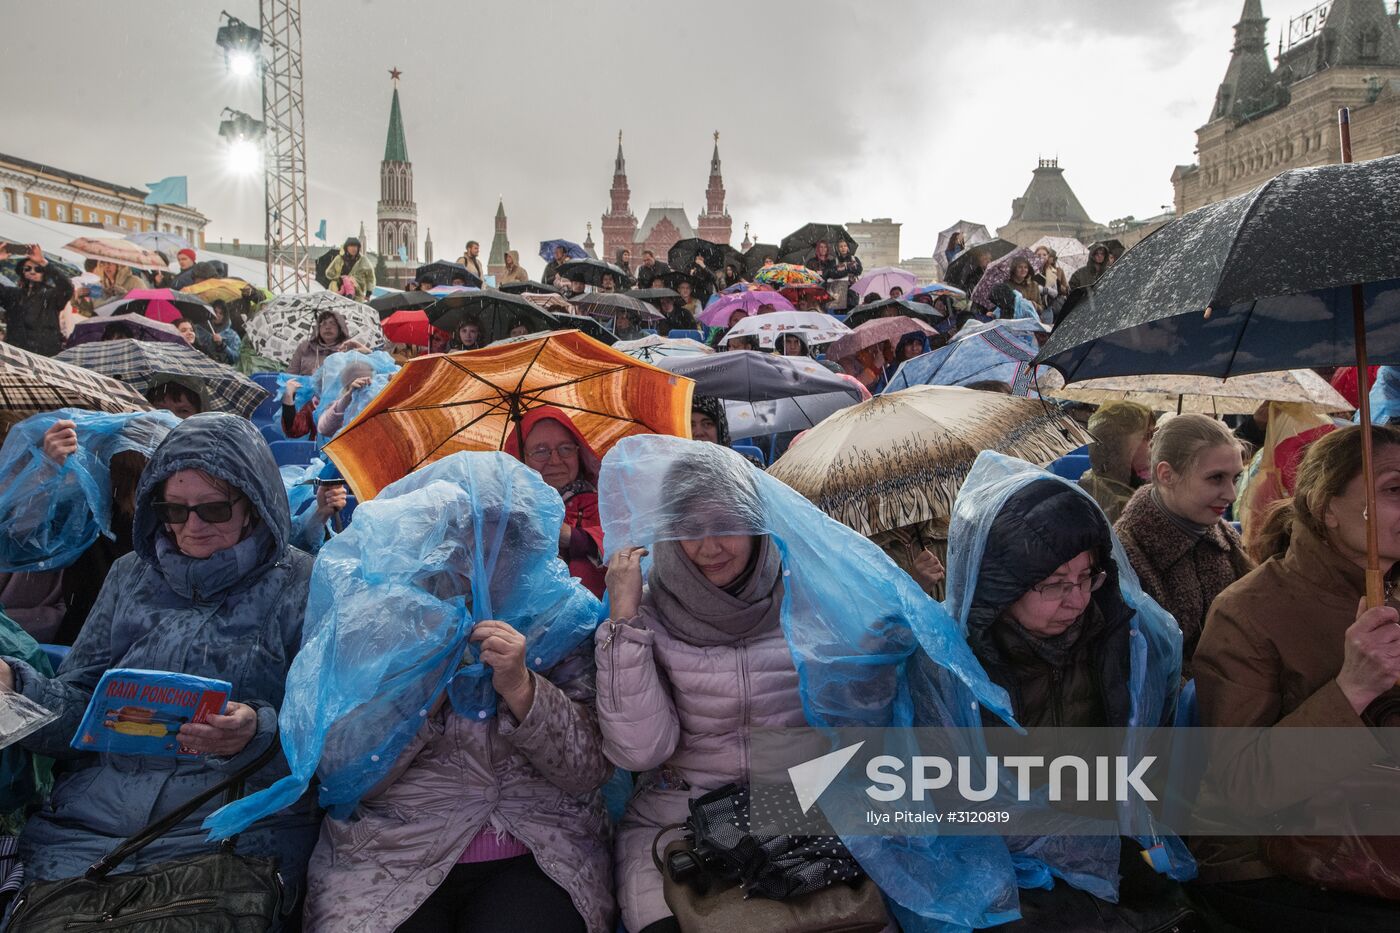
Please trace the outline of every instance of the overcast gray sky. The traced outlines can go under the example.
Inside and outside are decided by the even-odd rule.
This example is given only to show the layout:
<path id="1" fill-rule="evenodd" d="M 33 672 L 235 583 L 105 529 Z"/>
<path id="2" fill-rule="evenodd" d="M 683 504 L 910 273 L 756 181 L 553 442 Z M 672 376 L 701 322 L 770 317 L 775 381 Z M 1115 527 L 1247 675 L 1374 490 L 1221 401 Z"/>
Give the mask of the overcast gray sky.
<path id="1" fill-rule="evenodd" d="M 902 256 L 930 255 L 937 231 L 960 218 L 1004 225 L 1039 156 L 1058 156 L 1068 179 L 1094 220 L 1150 216 L 1171 202 L 1171 169 L 1193 160 L 1194 132 L 1207 115 L 1227 63 L 1240 0 L 849 0 L 709 0 L 705 3 L 637 0 L 462 2 L 458 0 L 302 0 L 311 227 L 324 216 L 334 240 L 367 226 L 372 243 L 393 65 L 402 69 L 401 98 L 423 237 L 430 226 L 438 255 L 456 257 L 468 237 L 489 245 L 498 194 L 505 199 L 513 245 L 536 275 L 535 244 L 548 236 L 582 240 L 588 220 L 600 245 L 618 129 L 624 130 L 633 210 L 640 219 L 651 201 L 682 201 L 692 218 L 702 206 L 713 130 L 718 130 L 736 246 L 746 220 L 758 239 L 772 242 L 802 223 L 890 216 L 903 223 Z M 108 180 L 139 185 L 170 175 L 189 175 L 190 202 L 211 218 L 208 237 L 262 241 L 262 180 L 229 176 L 216 130 L 224 105 L 257 113 L 258 93 L 227 76 L 214 39 L 221 8 L 256 24 L 254 0 L 49 0 L 24 7 L 26 43 L 7 42 L 5 72 L 12 80 L 2 151 Z M 1313 0 L 1265 0 L 1271 37 Z M 18 92 L 20 80 L 41 93 L 32 106 Z"/>

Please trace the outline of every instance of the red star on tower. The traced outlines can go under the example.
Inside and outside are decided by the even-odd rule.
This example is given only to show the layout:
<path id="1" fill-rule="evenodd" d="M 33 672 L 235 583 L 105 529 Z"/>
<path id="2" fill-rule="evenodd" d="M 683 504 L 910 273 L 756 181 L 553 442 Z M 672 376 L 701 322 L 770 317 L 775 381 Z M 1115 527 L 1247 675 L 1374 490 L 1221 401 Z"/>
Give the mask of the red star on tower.
<path id="1" fill-rule="evenodd" d="M 392 81 L 397 82 L 401 76 L 402 72 L 396 68 L 391 68 L 389 72 Z"/>

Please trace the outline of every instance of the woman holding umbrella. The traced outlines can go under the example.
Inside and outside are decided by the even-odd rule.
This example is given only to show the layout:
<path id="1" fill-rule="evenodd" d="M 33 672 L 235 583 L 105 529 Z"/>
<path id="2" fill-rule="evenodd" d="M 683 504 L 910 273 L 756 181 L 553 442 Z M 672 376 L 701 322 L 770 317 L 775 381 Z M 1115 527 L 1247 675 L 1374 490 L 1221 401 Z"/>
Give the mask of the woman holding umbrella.
<path id="1" fill-rule="evenodd" d="M 325 309 L 316 317 L 316 334 L 303 340 L 296 348 L 287 369 L 290 374 L 306 376 L 313 375 L 330 355 L 347 350 L 357 350 L 361 352 L 370 352 L 368 347 L 350 338 L 349 330 L 344 317 L 335 309 Z"/>
<path id="2" fill-rule="evenodd" d="M 14 287 L 0 286 L 0 307 L 5 313 L 7 329 L 4 340 L 21 349 L 45 356 L 55 356 L 62 348 L 63 339 L 59 324 L 59 315 L 74 296 L 73 282 L 47 262 L 39 245 L 33 245 L 18 266 L 19 283 Z M 0 259 L 8 258 L 10 254 L 0 245 Z"/>
<path id="3" fill-rule="evenodd" d="M 541 474 L 547 484 L 558 491 L 565 504 L 565 521 L 560 530 L 560 556 L 586 588 L 599 597 L 603 595 L 606 571 L 602 562 L 603 535 L 598 506 L 597 482 L 601 460 L 566 414 L 557 408 L 546 406 L 534 409 L 521 418 L 505 445 L 505 452 L 519 459 Z"/>
<path id="4" fill-rule="evenodd" d="M 1258 728 L 1228 755 L 1215 757 L 1206 775 L 1206 789 L 1242 815 L 1262 817 L 1287 810 L 1328 815 L 1329 825 L 1365 828 L 1369 820 L 1361 788 L 1375 787 L 1374 766 L 1390 757 L 1384 738 L 1349 743 L 1344 754 L 1316 754 L 1307 761 L 1307 791 L 1266 771 L 1290 727 L 1348 727 L 1345 735 L 1380 726 L 1379 737 L 1400 724 L 1400 616 L 1392 599 L 1373 609 L 1365 608 L 1366 491 L 1362 473 L 1361 425 L 1339 429 L 1312 444 L 1299 467 L 1294 496 L 1275 507 L 1264 530 L 1272 555 L 1259 568 L 1221 593 L 1212 606 L 1194 661 L 1202 726 Z M 1196 845 L 1203 883 L 1196 889 L 1227 921 L 1251 929 L 1365 931 L 1396 928 L 1400 921 L 1400 861 L 1392 838 L 1324 834 L 1300 836 L 1205 838 Z M 1391 579 L 1400 556 L 1400 429 L 1373 425 L 1372 436 L 1379 555 L 1382 572 Z"/>

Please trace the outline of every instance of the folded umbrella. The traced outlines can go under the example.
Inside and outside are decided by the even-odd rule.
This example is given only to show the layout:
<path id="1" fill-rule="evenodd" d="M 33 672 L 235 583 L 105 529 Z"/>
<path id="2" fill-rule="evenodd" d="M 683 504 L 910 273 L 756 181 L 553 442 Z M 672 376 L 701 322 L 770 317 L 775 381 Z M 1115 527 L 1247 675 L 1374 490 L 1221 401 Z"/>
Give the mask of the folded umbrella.
<path id="1" fill-rule="evenodd" d="M 437 300 L 435 296 L 423 291 L 394 291 L 382 296 L 373 298 L 368 303 L 380 316 L 382 322 L 399 310 L 421 310 L 432 304 Z"/>
<path id="2" fill-rule="evenodd" d="M 394 312 L 380 322 L 386 340 L 394 343 L 428 348 L 435 330 L 439 336 L 448 336 L 431 325 L 425 312 L 420 308 L 407 308 Z"/>
<path id="3" fill-rule="evenodd" d="M 169 324 L 181 319 L 189 320 L 194 323 L 211 324 L 213 316 L 212 308 L 203 298 L 185 291 L 174 291 L 170 289 L 133 289 L 120 299 L 104 303 L 95 309 L 95 313 L 101 317 L 128 315 L 140 315 Z"/>
<path id="4" fill-rule="evenodd" d="M 635 360 L 575 331 L 561 331 L 530 340 L 470 352 L 428 356 L 409 361 L 372 403 L 325 447 L 361 503 L 373 498 L 383 487 L 422 466 L 461 450 L 500 450 L 526 411 L 552 405 L 567 414 L 600 457 L 621 438 L 640 433 L 660 433 L 689 438 L 693 382 Z"/>
<path id="5" fill-rule="evenodd" d="M 879 344 L 887 343 L 896 348 L 903 337 L 912 333 L 928 336 L 938 336 L 938 331 L 924 322 L 904 316 L 874 318 L 862 324 L 826 348 L 827 359 L 839 360 L 856 355 L 861 351 Z"/>
<path id="6" fill-rule="evenodd" d="M 509 337 L 511 328 L 522 325 L 531 333 L 553 330 L 557 324 L 554 318 L 525 297 L 506 293 L 493 289 L 482 289 L 445 295 L 427 309 L 427 316 L 433 326 L 450 333 L 455 332 L 464 322 L 473 321 L 479 324 L 483 343 L 489 343 Z"/>
<path id="7" fill-rule="evenodd" d="M 1077 424 L 1057 410 L 1033 400 L 946 386 L 922 386 L 890 395 L 882 395 L 834 414 L 811 430 L 769 469 L 768 473 L 795 489 L 828 515 L 866 536 L 926 522 L 949 522 L 958 490 L 981 450 L 992 450 L 1044 466 L 1090 440 Z"/>
<path id="8" fill-rule="evenodd" d="M 564 247 L 567 257 L 573 259 L 583 259 L 588 258 L 587 252 L 580 244 L 564 239 L 555 239 L 540 241 L 539 254 L 540 258 L 551 262 L 554 258 L 554 251 L 556 247 Z"/>
<path id="9" fill-rule="evenodd" d="M 868 270 L 852 285 L 852 290 L 861 296 L 874 291 L 883 297 L 888 298 L 893 288 L 897 287 L 907 294 L 917 285 L 917 278 L 913 273 L 897 267 L 885 266 Z"/>
<path id="10" fill-rule="evenodd" d="M 822 285 L 822 279 L 820 274 L 804 266 L 785 263 L 779 263 L 762 269 L 754 275 L 754 282 L 775 287 L 810 285 Z"/>
<path id="11" fill-rule="evenodd" d="M 620 293 L 590 293 L 571 299 L 571 303 L 582 312 L 613 319 L 622 311 L 630 311 L 638 315 L 639 320 L 660 320 L 663 316 L 655 306 L 626 294 Z"/>
<path id="12" fill-rule="evenodd" d="M 110 413 L 145 411 L 152 408 L 144 397 L 127 384 L 76 365 L 31 353 L 0 341 L 0 424 L 7 426 L 34 415 L 66 407 L 81 408 Z"/>
<path id="13" fill-rule="evenodd" d="M 748 317 L 736 324 L 725 336 L 722 342 L 727 343 L 738 337 L 757 337 L 760 347 L 773 347 L 778 336 L 785 333 L 796 333 L 810 346 L 834 342 L 850 332 L 850 328 L 829 315 L 816 312 L 782 311 Z"/>
<path id="14" fill-rule="evenodd" d="M 1272 401 L 1299 405 L 1321 414 L 1352 411 L 1354 406 L 1325 380 L 1308 368 L 1284 371 L 1250 374 L 1223 379 L 1206 376 L 1158 375 L 1114 376 L 1086 380 L 1066 386 L 1058 372 L 1049 370 L 1039 378 L 1037 387 L 1042 395 L 1099 405 L 1122 400 L 1137 402 L 1157 411 L 1196 412 L 1218 416 L 1230 414 L 1252 415 L 1262 404 Z"/>
<path id="15" fill-rule="evenodd" d="M 142 269 L 169 269 L 169 262 L 163 260 L 152 250 L 145 249 L 126 239 L 120 238 L 107 238 L 81 237 L 67 243 L 64 248 L 93 260 Z"/>
<path id="16" fill-rule="evenodd" d="M 171 343 L 186 344 L 184 336 L 172 325 L 156 319 L 129 313 L 115 318 L 102 317 L 86 318 L 76 322 L 67 342 L 67 347 L 110 339 L 129 339 Z"/>
<path id="17" fill-rule="evenodd" d="M 233 368 L 217 362 L 187 344 L 174 344 L 124 339 L 88 343 L 64 350 L 56 359 L 100 373 L 128 384 L 143 395 L 162 382 L 175 381 L 200 387 L 207 404 L 206 409 L 248 417 L 271 393 Z"/>
<path id="18" fill-rule="evenodd" d="M 458 263 L 439 260 L 431 263 L 420 265 L 415 272 L 415 280 L 421 282 L 430 281 L 437 285 L 453 285 L 453 278 L 460 277 L 470 286 L 479 287 L 483 284 L 481 279 L 464 265 Z"/>
<path id="19" fill-rule="evenodd" d="M 736 311 L 741 311 L 746 315 L 757 314 L 763 307 L 773 311 L 795 311 L 793 304 L 779 292 L 771 291 L 750 290 L 739 293 L 724 295 L 709 305 L 699 317 L 699 323 L 709 326 L 727 327 L 731 316 Z"/>
<path id="20" fill-rule="evenodd" d="M 624 270 L 610 263 L 597 259 L 588 258 L 571 260 L 562 264 L 557 273 L 566 279 L 576 279 L 596 287 L 602 287 L 604 276 L 612 276 L 615 288 L 629 287 L 634 281 Z"/>
<path id="21" fill-rule="evenodd" d="M 689 358 L 715 354 L 714 349 L 691 338 L 671 338 L 654 335 L 649 335 L 641 339 L 629 341 L 618 341 L 611 346 L 615 349 L 644 362 L 656 364 L 661 359 L 675 358 Z"/>
<path id="22" fill-rule="evenodd" d="M 858 244 L 841 224 L 808 223 L 782 239 L 780 246 L 780 252 L 786 262 L 805 262 L 813 252 L 817 243 L 823 240 L 828 241 L 831 257 L 837 255 L 837 243 L 843 239 L 848 245 L 852 255 L 857 252 Z"/>
<path id="23" fill-rule="evenodd" d="M 378 313 L 370 306 L 329 291 L 280 295 L 267 303 L 246 322 L 246 335 L 257 354 L 285 365 L 301 342 L 314 334 L 318 316 L 325 311 L 335 311 L 344 318 L 350 339 L 357 341 L 372 350 L 380 348 L 384 341 Z"/>

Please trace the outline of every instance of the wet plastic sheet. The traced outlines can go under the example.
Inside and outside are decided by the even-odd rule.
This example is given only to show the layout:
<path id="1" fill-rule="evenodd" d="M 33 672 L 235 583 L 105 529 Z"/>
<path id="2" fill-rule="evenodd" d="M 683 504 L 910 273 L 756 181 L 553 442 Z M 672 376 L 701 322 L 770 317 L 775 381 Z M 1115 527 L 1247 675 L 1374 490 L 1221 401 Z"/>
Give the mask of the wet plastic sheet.
<path id="1" fill-rule="evenodd" d="M 265 790 L 215 812 L 205 823 L 214 838 L 223 838 L 299 799 L 315 774 L 321 782 L 320 801 L 335 818 L 347 818 L 363 795 L 384 777 L 445 691 L 457 715 L 483 720 L 495 715 L 496 699 L 489 671 L 466 639 L 475 622 L 486 619 L 504 620 L 527 637 L 527 667 L 545 672 L 590 640 L 602 612 L 599 601 L 572 579 L 558 555 L 558 534 L 564 519 L 564 503 L 536 472 L 502 453 L 458 453 L 409 475 L 358 507 L 353 524 L 322 547 L 314 566 L 302 648 L 291 666 L 279 722 L 290 775 Z"/>
<path id="2" fill-rule="evenodd" d="M 955 501 L 949 532 L 945 607 L 964 633 L 990 528 L 1006 501 L 1029 482 L 1050 478 L 1091 499 L 1079 486 L 1026 462 L 986 450 L 978 456 Z M 1176 702 L 1183 640 L 1176 620 L 1144 592 L 1118 538 L 1113 534 L 1113 558 L 1118 567 L 1120 591 L 1127 605 L 1135 611 L 1132 621 L 1130 672 L 1131 719 L 1130 734 L 1124 754 L 1132 756 L 1145 739 L 1147 730 L 1159 724 Z M 1063 878 L 1075 886 L 1110 901 L 1117 901 L 1119 837 L 1064 836 L 1017 840 L 1015 858 L 1025 887 L 1044 887 L 1048 874 Z M 1143 844 L 1164 843 L 1170 860 L 1168 876 L 1183 881 L 1195 876 L 1195 862 L 1179 838 L 1164 830 L 1160 837 L 1138 837 Z M 1137 816 L 1147 820 L 1145 809 Z"/>
<path id="3" fill-rule="evenodd" d="M 354 391 L 341 427 L 350 423 L 389 382 L 401 367 L 390 354 L 381 350 L 368 354 L 356 351 L 348 351 L 334 354 L 328 357 L 316 374 L 319 402 L 315 410 L 315 418 L 318 423 L 320 419 L 344 393 L 347 385 L 362 376 L 371 376 L 370 385 Z M 330 438 L 321 438 L 322 443 Z"/>
<path id="4" fill-rule="evenodd" d="M 934 698 L 920 718 L 925 725 L 977 726 L 982 704 L 1006 717 L 1009 704 L 1004 691 L 990 682 L 958 631 L 957 624 L 872 542 L 830 518 L 782 482 L 750 467 L 736 452 L 716 445 L 654 435 L 625 438 L 605 457 L 598 489 L 607 550 L 715 535 L 772 535 L 782 554 L 785 579 L 782 624 L 798 674 L 805 716 L 812 726 L 896 726 L 914 723 L 909 680 L 918 677 L 922 694 Z M 927 930 L 990 925 L 1015 918 L 1015 873 L 1005 845 L 995 837 L 910 837 L 898 839 L 850 836 L 842 840 L 896 906 L 905 930 Z"/>
<path id="5" fill-rule="evenodd" d="M 111 538 L 112 487 L 109 462 L 118 452 L 133 451 L 148 457 L 179 420 L 164 410 L 127 414 L 108 414 L 79 409 L 62 409 L 30 417 L 11 428 L 0 451 L 0 572 L 38 572 L 66 567 L 74 561 L 103 533 Z M 75 422 L 79 449 L 60 466 L 43 452 L 42 435 L 59 419 Z"/>

